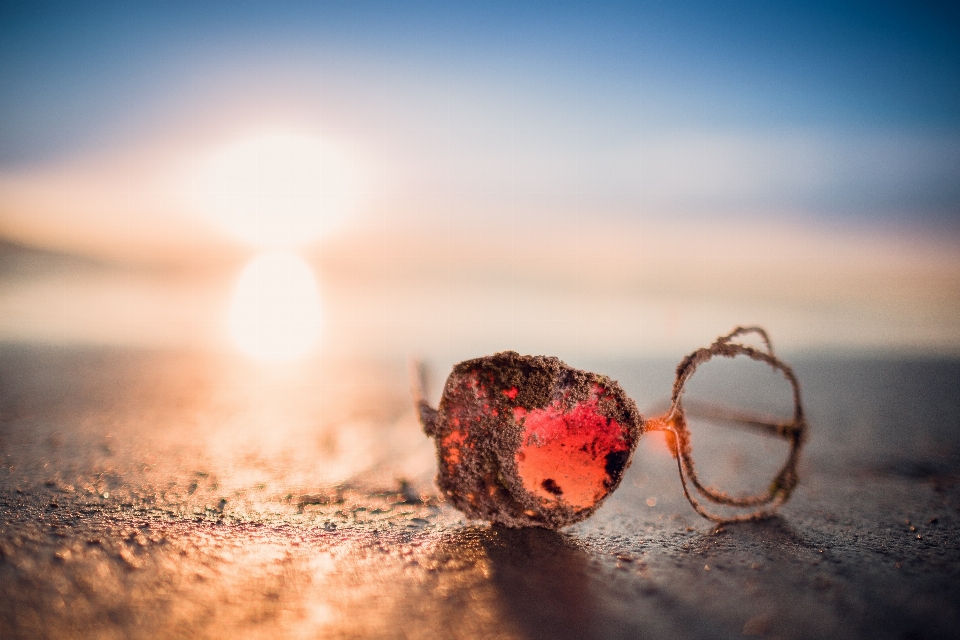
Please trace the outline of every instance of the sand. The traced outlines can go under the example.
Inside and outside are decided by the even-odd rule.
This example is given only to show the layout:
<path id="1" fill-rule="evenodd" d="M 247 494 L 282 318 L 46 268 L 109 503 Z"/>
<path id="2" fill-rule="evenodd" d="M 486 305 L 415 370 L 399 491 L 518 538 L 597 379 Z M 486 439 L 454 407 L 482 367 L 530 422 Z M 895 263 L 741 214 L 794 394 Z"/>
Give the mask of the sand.
<path id="1" fill-rule="evenodd" d="M 822 355 L 790 359 L 803 386 L 810 431 L 795 494 L 774 519 L 718 527 L 696 515 L 683 497 L 674 463 L 660 441 L 645 436 L 620 487 L 589 520 L 559 530 L 502 528 L 468 520 L 438 497 L 432 444 L 420 430 L 410 401 L 404 363 L 323 362 L 298 372 L 262 372 L 224 356 L 182 352 L 1 346 L 0 355 L 0 638 L 635 638 L 639 637 L 956 638 L 960 612 L 960 362 L 945 360 L 858 358 Z M 619 380 L 642 410 L 669 393 L 674 362 L 579 363 Z M 718 477 L 749 462 L 716 460 Z M 709 454 L 714 442 L 707 437 L 701 449 Z"/>

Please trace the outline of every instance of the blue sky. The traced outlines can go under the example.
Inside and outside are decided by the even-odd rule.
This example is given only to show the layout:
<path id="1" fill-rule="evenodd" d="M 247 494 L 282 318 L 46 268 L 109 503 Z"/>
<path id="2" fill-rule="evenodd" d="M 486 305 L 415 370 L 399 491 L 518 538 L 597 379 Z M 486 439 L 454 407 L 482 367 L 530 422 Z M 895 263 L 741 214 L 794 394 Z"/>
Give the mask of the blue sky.
<path id="1" fill-rule="evenodd" d="M 960 218 L 960 12 L 945 3 L 767 3 L 763 2 L 559 3 L 90 3 L 65 5 L 4 2 L 0 16 L 0 171 L 39 167 L 117 148 L 135 147 L 146 139 L 208 131 L 263 119 L 300 119 L 361 140 L 422 168 L 413 191 L 471 193 L 481 190 L 528 194 L 529 199 L 568 200 L 571 175 L 578 175 L 579 195 L 609 210 L 651 209 L 722 215 L 730 210 L 779 211 L 822 218 L 919 219 L 956 228 Z M 516 159 L 507 175 L 497 169 L 495 149 L 511 145 Z M 565 171 L 552 162 L 575 156 L 584 164 Z M 441 171 L 432 163 L 453 153 L 460 158 Z M 530 180 L 515 177 L 529 165 Z"/>

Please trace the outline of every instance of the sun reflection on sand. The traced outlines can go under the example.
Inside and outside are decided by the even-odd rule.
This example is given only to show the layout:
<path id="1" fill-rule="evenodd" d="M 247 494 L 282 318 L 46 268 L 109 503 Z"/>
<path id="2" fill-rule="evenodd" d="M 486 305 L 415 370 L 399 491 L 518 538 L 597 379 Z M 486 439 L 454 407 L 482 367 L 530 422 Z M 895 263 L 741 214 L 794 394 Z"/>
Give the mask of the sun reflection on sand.
<path id="1" fill-rule="evenodd" d="M 260 360 L 278 362 L 289 361 L 305 356 L 316 344 L 318 338 L 321 308 L 316 280 L 309 266 L 296 254 L 286 251 L 275 251 L 259 255 L 245 267 L 237 283 L 229 313 L 229 330 L 234 342 L 243 352 Z"/>

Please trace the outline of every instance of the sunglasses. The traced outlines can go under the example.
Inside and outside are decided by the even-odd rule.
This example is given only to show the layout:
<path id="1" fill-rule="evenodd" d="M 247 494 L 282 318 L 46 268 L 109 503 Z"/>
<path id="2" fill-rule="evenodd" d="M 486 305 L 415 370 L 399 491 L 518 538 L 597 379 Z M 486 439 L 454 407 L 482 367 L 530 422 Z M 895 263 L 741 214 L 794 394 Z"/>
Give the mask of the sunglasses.
<path id="1" fill-rule="evenodd" d="M 456 364 L 446 382 L 438 408 L 432 408 L 424 398 L 425 371 L 421 365 L 413 375 L 415 404 L 425 433 L 436 441 L 438 464 L 437 485 L 453 505 L 469 517 L 515 527 L 536 526 L 555 529 L 587 519 L 619 485 L 642 435 L 649 431 L 663 431 L 677 465 L 684 494 L 698 515 L 720 523 L 761 519 L 769 516 L 789 498 L 798 482 L 797 465 L 806 430 L 799 385 L 793 370 L 775 355 L 767 333 L 760 327 L 740 327 L 684 358 L 677 368 L 668 412 L 657 418 L 645 419 L 618 383 L 603 375 L 577 370 L 553 357 L 520 355 L 510 350 Z M 735 496 L 700 482 L 693 460 L 688 417 L 708 417 L 717 422 L 743 426 L 789 442 L 787 460 L 763 493 Z M 743 411 L 698 407 L 698 415 L 681 403 L 685 387 L 699 366 L 717 356 L 727 358 L 745 357 L 769 366 L 792 386 L 793 417 L 781 421 Z M 708 511 L 694 494 L 702 500 L 739 511 L 731 516 Z M 760 339 L 761 347 L 750 346 L 738 340 L 751 333 Z"/>

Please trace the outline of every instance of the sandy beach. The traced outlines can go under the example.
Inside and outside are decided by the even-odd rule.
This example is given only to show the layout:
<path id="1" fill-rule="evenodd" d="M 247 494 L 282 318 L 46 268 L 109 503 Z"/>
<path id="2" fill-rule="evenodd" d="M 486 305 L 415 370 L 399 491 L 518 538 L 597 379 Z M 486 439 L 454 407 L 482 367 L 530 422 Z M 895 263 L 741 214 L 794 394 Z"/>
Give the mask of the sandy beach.
<path id="1" fill-rule="evenodd" d="M 642 442 L 621 487 L 591 519 L 556 532 L 542 529 L 509 529 L 466 520 L 436 494 L 432 445 L 415 422 L 402 363 L 316 362 L 293 383 L 227 357 L 188 352 L 8 346 L 0 348 L 0 595 L 0 635 L 9 638 L 271 638 L 275 637 L 494 638 L 773 637 L 952 638 L 959 618 L 960 504 L 959 363 L 953 360 L 799 357 L 795 364 L 804 388 L 812 429 L 797 493 L 776 519 L 717 527 L 695 515 L 683 498 L 672 460 L 652 437 Z M 666 387 L 673 372 L 666 361 L 597 362 L 645 407 Z"/>

